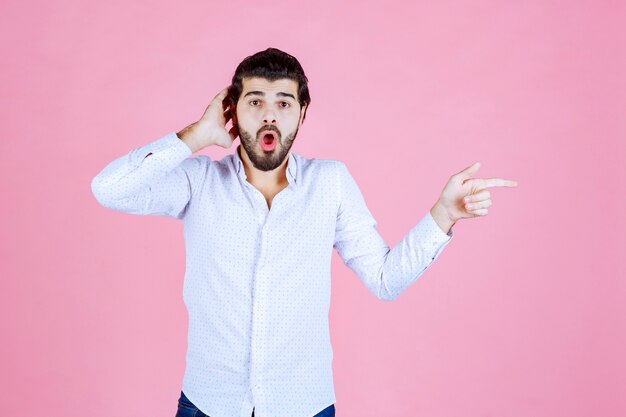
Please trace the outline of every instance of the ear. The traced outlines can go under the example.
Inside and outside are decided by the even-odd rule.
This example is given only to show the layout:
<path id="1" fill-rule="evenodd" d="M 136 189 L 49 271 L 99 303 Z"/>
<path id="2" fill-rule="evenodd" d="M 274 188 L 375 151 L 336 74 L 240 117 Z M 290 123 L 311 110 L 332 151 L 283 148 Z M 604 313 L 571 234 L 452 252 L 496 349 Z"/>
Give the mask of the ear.
<path id="1" fill-rule="evenodd" d="M 306 110 L 307 109 L 307 105 L 305 104 L 306 105 L 302 106 L 300 114 L 300 119 L 298 124 L 298 128 L 301 126 L 304 121 Z"/>
<path id="2" fill-rule="evenodd" d="M 236 125 L 237 121 L 236 109 L 236 105 L 233 99 L 231 97 L 230 99 L 230 104 L 229 106 L 231 114 L 231 117 L 233 125 Z"/>

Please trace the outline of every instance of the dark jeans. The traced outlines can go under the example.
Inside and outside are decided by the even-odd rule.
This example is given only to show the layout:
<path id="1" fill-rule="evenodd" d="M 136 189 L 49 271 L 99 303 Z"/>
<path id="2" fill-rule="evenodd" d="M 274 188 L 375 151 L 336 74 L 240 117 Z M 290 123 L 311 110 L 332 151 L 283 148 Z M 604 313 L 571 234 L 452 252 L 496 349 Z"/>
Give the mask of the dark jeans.
<path id="1" fill-rule="evenodd" d="M 196 407 L 185 395 L 181 390 L 181 395 L 178 401 L 178 409 L 175 417 L 210 417 L 205 414 Z M 335 409 L 334 404 L 332 404 L 313 417 L 335 417 Z M 253 409 L 252 417 L 255 415 Z"/>

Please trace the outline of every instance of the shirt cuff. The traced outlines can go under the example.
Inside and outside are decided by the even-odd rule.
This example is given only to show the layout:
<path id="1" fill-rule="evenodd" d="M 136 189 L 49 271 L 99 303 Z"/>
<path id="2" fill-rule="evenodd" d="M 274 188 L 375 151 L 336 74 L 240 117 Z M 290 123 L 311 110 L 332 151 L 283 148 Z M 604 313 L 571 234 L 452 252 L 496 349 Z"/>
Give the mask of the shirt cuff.
<path id="1" fill-rule="evenodd" d="M 453 225 L 447 234 L 443 231 L 441 227 L 437 224 L 429 210 L 424 218 L 424 220 L 427 225 L 428 229 L 433 229 L 433 234 L 438 234 L 440 238 L 444 239 L 453 237 Z"/>
<path id="2" fill-rule="evenodd" d="M 416 231 L 424 240 L 426 247 L 430 252 L 431 258 L 432 260 L 436 259 L 447 244 L 449 243 L 453 236 L 452 227 L 447 234 L 441 229 L 434 219 L 429 210 L 426 214 L 415 227 Z"/>
<path id="3" fill-rule="evenodd" d="M 150 157 L 150 163 L 157 162 L 160 167 L 166 171 L 170 171 L 177 166 L 187 158 L 193 154 L 190 148 L 177 136 L 176 132 L 169 132 L 168 134 L 146 145 L 133 150 L 130 156 L 134 166 L 139 166 L 143 163 L 146 156 L 152 153 Z"/>

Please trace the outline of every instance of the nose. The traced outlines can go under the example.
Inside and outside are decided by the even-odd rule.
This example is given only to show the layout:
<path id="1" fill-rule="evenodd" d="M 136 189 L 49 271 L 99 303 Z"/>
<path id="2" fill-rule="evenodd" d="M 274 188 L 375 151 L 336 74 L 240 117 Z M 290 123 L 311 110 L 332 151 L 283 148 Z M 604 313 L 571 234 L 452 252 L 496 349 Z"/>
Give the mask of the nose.
<path id="1" fill-rule="evenodd" d="M 264 124 L 271 124 L 275 125 L 276 123 L 276 117 L 273 109 L 267 109 L 264 114 L 263 116 L 263 120 Z"/>

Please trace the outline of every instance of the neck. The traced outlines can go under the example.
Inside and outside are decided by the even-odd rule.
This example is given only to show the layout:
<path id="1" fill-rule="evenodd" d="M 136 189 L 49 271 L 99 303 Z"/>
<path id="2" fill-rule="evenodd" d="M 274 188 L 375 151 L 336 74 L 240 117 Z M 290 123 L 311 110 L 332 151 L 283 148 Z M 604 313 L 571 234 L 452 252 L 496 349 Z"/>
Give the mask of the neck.
<path id="1" fill-rule="evenodd" d="M 239 144 L 238 149 L 240 158 L 243 163 L 247 181 L 258 187 L 265 188 L 278 187 L 286 185 L 288 182 L 286 175 L 286 170 L 289 158 L 289 153 L 280 166 L 270 171 L 263 171 L 254 167 L 248 155 L 243 147 Z"/>

